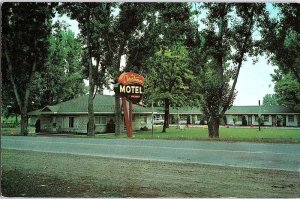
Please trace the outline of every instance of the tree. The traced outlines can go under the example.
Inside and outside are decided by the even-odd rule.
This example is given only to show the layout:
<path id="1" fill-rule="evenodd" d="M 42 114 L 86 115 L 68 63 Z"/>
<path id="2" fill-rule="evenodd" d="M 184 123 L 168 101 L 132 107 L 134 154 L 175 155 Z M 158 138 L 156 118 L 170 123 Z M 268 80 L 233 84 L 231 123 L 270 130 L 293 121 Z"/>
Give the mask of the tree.
<path id="1" fill-rule="evenodd" d="M 119 7 L 119 12 L 116 18 L 112 22 L 111 28 L 108 38 L 108 46 L 109 58 L 107 64 L 112 66 L 108 68 L 108 76 L 112 81 L 113 85 L 117 85 L 118 78 L 122 72 L 127 71 L 131 71 L 130 65 L 127 64 L 126 68 L 120 69 L 121 60 L 122 56 L 127 55 L 129 50 L 128 45 L 129 41 L 137 38 L 138 30 L 142 23 L 148 6 L 151 6 L 151 4 L 137 3 L 121 3 Z M 120 97 L 116 91 L 115 93 L 115 129 L 115 134 L 118 135 L 121 133 L 121 118 L 122 120 L 121 114 Z"/>
<path id="2" fill-rule="evenodd" d="M 292 73 L 288 73 L 290 74 L 283 75 L 281 79 L 278 79 L 275 83 L 275 89 L 276 97 L 279 99 L 277 100 L 280 105 L 283 105 L 291 108 L 297 111 L 299 111 L 300 109 L 300 83 L 295 79 L 293 74 Z"/>
<path id="3" fill-rule="evenodd" d="M 261 22 L 265 14 L 264 4 L 245 4 L 207 3 L 196 8 L 197 12 L 207 11 L 207 17 L 202 21 L 207 27 L 196 31 L 194 48 L 191 53 L 193 62 L 195 67 L 193 71 L 199 78 L 201 82 L 201 92 L 203 96 L 201 101 L 203 113 L 208 117 L 208 125 L 209 137 L 214 138 L 219 138 L 219 128 L 220 120 L 226 111 L 231 107 L 236 94 L 235 89 L 239 73 L 243 63 L 246 59 L 246 55 L 254 56 L 259 52 L 258 44 L 258 40 L 253 37 L 254 30 Z M 232 80 L 232 84 L 228 83 Z"/>
<path id="4" fill-rule="evenodd" d="M 262 45 L 268 55 L 270 60 L 274 65 L 278 66 L 283 73 L 286 74 L 290 73 L 294 75 L 296 80 L 300 83 L 300 19 L 300 5 L 295 3 L 287 3 L 283 4 L 273 4 L 274 8 L 279 12 L 276 18 L 267 18 L 261 31 L 263 40 Z"/>
<path id="5" fill-rule="evenodd" d="M 52 34 L 50 35 L 49 42 L 50 45 L 46 63 L 45 68 L 42 72 L 35 75 L 33 86 L 33 90 L 35 90 L 37 94 L 34 100 L 36 106 L 39 105 L 38 109 L 39 108 L 49 105 L 57 104 L 61 102 L 73 99 L 85 93 L 85 86 L 83 80 L 82 68 L 81 61 L 81 47 L 79 39 L 77 39 L 72 31 L 68 29 L 68 25 L 60 22 L 56 22 L 53 26 Z"/>
<path id="6" fill-rule="evenodd" d="M 191 31 L 190 24 L 190 16 L 191 16 L 189 4 L 185 3 L 158 3 L 147 9 L 146 17 L 141 26 L 141 33 L 138 39 L 135 39 L 129 42 L 129 46 L 128 63 L 130 63 L 131 68 L 138 71 L 146 76 L 146 82 L 149 77 L 148 86 L 149 92 L 145 93 L 143 101 L 146 105 L 150 105 L 153 102 L 157 104 L 164 104 L 165 112 L 163 131 L 164 133 L 169 125 L 169 106 L 180 106 L 179 94 L 174 89 L 179 87 L 172 85 L 169 85 L 177 81 L 187 81 L 185 82 L 181 82 L 182 86 L 187 86 L 189 73 L 188 72 L 188 59 L 185 47 L 187 34 Z M 159 82 L 163 86 L 155 85 L 159 87 L 155 92 L 153 86 L 154 82 Z M 176 62 L 179 61 L 183 66 L 181 73 Z M 176 77 L 171 77 L 170 71 L 174 71 Z M 177 91 L 184 95 L 183 91 L 179 89 Z M 157 67 L 160 65 L 160 60 L 162 68 Z M 162 80 L 157 80 L 165 76 Z M 182 78 L 178 77 L 180 73 Z M 171 100 L 172 96 L 176 98 Z M 155 72 L 156 69 L 159 73 Z"/>
<path id="7" fill-rule="evenodd" d="M 66 13 L 70 18 L 78 21 L 82 39 L 82 45 L 86 47 L 83 50 L 83 55 L 82 62 L 85 67 L 89 82 L 88 114 L 88 120 L 89 118 L 87 136 L 94 136 L 94 121 L 93 100 L 96 92 L 103 89 L 102 88 L 106 81 L 106 77 L 105 75 L 107 68 L 106 60 L 109 55 L 109 44 L 108 40 L 110 31 L 111 13 L 112 6 L 115 5 L 112 3 L 63 3 L 59 8 L 60 13 Z"/>
<path id="8" fill-rule="evenodd" d="M 277 94 L 266 94 L 263 98 L 263 105 L 266 106 L 275 106 L 279 105 L 278 98 Z"/>
<path id="9" fill-rule="evenodd" d="M 31 85 L 33 81 L 35 73 L 42 71 L 46 61 L 48 46 L 48 38 L 51 32 L 51 18 L 54 16 L 53 11 L 54 3 L 16 3 L 18 2 L 10 3 L 7 2 L 2 4 L 2 42 L 3 46 L 2 57 L 2 73 L 5 78 L 3 78 L 3 88 L 10 90 L 14 93 L 15 100 L 18 105 L 21 116 L 21 135 L 28 135 L 27 126 L 28 126 L 27 117 L 28 107 L 30 103 L 31 91 Z M 4 91 L 8 93 L 11 91 Z"/>
<path id="10" fill-rule="evenodd" d="M 171 46 L 169 50 L 162 50 L 157 52 L 154 56 L 149 59 L 146 63 L 149 68 L 146 74 L 146 82 L 145 89 L 148 93 L 150 95 L 149 100 L 156 102 L 163 101 L 165 112 L 164 123 L 162 132 L 166 132 L 166 128 L 168 127 L 169 123 L 169 106 L 178 107 L 183 105 L 187 105 L 188 100 L 189 102 L 188 82 L 192 81 L 193 77 L 192 73 L 189 69 L 188 51 L 182 46 Z"/>

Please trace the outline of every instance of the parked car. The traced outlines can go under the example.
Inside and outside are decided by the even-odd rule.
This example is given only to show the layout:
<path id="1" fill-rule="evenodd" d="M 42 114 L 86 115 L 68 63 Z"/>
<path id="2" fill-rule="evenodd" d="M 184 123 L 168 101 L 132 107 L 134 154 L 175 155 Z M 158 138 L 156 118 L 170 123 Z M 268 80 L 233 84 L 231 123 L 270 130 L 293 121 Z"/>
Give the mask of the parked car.
<path id="1" fill-rule="evenodd" d="M 156 118 L 153 120 L 153 124 L 163 124 L 164 122 L 164 120 L 162 119 Z"/>

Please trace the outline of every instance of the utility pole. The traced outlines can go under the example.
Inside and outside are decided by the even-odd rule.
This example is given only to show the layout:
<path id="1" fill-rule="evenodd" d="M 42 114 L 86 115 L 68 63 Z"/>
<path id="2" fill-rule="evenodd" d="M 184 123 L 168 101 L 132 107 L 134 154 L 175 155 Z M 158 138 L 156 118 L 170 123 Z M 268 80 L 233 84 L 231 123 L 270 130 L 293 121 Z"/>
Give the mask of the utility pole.
<path id="1" fill-rule="evenodd" d="M 260 128 L 261 122 L 261 111 L 260 104 L 260 100 L 258 101 L 259 105 L 259 115 L 257 116 L 259 116 L 258 120 L 259 126 L 259 132 L 261 130 L 261 126 Z"/>
<path id="2" fill-rule="evenodd" d="M 154 115 L 153 106 L 153 100 L 152 102 L 152 106 L 151 104 L 152 110 L 152 136 L 153 138 L 154 125 L 154 117 L 153 119 Z"/>

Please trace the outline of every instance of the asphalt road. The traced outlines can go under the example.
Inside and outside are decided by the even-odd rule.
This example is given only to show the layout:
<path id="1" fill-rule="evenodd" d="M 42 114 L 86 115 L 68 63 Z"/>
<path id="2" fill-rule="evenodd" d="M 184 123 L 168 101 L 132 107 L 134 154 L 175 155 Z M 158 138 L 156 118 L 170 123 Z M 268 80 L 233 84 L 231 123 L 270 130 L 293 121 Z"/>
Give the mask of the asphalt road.
<path id="1" fill-rule="evenodd" d="M 175 141 L 153 140 L 112 139 L 69 138 L 57 137 L 32 137 L 10 136 L 1 136 L 1 147 L 5 149 L 30 150 L 34 151 L 45 152 L 73 154 L 95 156 L 117 158 L 160 161 L 204 164 L 237 167 L 273 169 L 278 170 L 296 171 L 300 172 L 300 144 L 266 144 L 238 142 L 233 143 L 206 141 Z"/>

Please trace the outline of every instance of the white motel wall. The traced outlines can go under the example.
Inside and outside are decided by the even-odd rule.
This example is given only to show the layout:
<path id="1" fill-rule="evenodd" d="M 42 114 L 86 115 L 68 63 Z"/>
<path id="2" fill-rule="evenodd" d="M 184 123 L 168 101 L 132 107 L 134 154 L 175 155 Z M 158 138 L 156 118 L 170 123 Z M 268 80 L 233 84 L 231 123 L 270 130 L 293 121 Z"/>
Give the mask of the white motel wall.
<path id="1" fill-rule="evenodd" d="M 87 133 L 88 115 L 81 115 L 59 116 L 49 116 L 43 115 L 45 116 L 34 116 L 30 117 L 30 125 L 35 125 L 36 121 L 40 118 L 40 132 L 74 133 Z M 115 121 L 114 115 L 95 115 L 95 133 L 103 133 L 107 132 L 107 125 L 110 120 Z M 139 130 L 142 128 L 147 127 L 149 130 L 153 126 L 151 125 L 152 119 L 151 115 L 133 115 L 133 130 Z M 120 128 L 125 130 L 123 121 Z"/>
<path id="2" fill-rule="evenodd" d="M 279 114 L 277 115 L 262 115 L 263 119 L 263 125 L 266 126 L 277 126 L 277 121 L 279 116 L 281 119 L 281 125 L 282 127 L 284 122 L 286 124 L 283 126 L 291 127 L 296 127 L 300 125 L 300 115 L 292 115 L 294 114 L 288 115 L 283 116 Z M 227 119 L 227 124 L 230 125 L 238 125 L 242 125 L 242 121 L 241 117 L 245 117 L 247 122 L 247 126 L 251 125 L 259 125 L 258 122 L 258 116 L 252 115 L 225 115 Z M 236 120 L 235 124 L 234 123 L 234 118 L 236 118 Z"/>
<path id="3" fill-rule="evenodd" d="M 81 97 L 51 106 L 47 106 L 41 109 L 29 113 L 30 119 L 30 125 L 36 125 L 38 120 L 40 121 L 40 132 L 55 132 L 86 133 L 87 131 L 88 118 L 87 107 L 87 96 L 81 96 Z M 239 125 L 247 126 L 258 125 L 258 115 L 261 114 L 264 126 L 275 126 L 298 127 L 300 126 L 300 113 L 286 107 L 274 106 L 265 107 L 251 106 L 234 106 L 225 113 L 226 121 L 222 118 L 221 125 Z M 107 126 L 112 120 L 113 124 L 115 120 L 114 96 L 96 95 L 94 100 L 95 130 L 96 133 L 101 133 L 108 132 Z M 161 125 L 161 121 L 164 117 L 164 107 L 159 107 L 149 108 L 138 105 L 133 105 L 133 130 L 135 131 L 145 127 L 151 130 L 152 124 L 152 110 L 154 114 L 154 125 L 158 120 Z M 209 118 L 205 117 L 199 107 L 182 107 L 180 108 L 170 108 L 170 124 L 177 124 L 178 120 L 180 124 L 186 124 L 188 123 L 192 125 L 206 124 Z M 122 118 L 123 116 L 121 127 L 125 132 L 124 121 L 124 113 L 122 113 Z"/>

